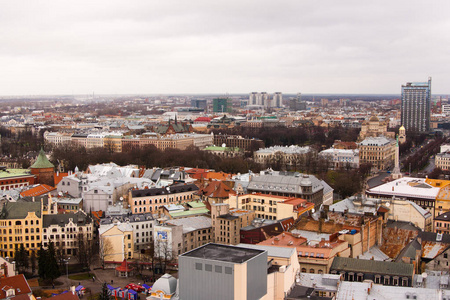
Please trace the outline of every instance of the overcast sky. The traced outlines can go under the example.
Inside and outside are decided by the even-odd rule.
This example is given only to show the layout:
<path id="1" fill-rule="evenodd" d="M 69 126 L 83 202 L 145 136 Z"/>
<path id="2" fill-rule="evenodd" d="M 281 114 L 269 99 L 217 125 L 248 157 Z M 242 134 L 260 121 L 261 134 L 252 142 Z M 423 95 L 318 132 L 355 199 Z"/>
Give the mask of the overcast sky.
<path id="1" fill-rule="evenodd" d="M 98 0 L 80 1 L 46 0 L 42 1 L 0 0 L 0 95 L 61 94 L 77 94 L 146 93 L 157 94 L 180 93 L 248 93 L 254 91 L 293 93 L 400 93 L 401 85 L 409 81 L 425 81 L 431 75 L 433 94 L 450 93 L 450 0 L 416 1 L 391 0 L 379 1 L 262 0 L 190 1 L 151 0 L 133 1 Z"/>

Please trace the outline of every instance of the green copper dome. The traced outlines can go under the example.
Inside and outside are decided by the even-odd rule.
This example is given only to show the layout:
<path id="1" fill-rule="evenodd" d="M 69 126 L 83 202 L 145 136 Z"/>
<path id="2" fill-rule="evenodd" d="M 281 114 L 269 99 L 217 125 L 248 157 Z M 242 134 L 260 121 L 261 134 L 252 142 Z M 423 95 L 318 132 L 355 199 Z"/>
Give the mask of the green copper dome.
<path id="1" fill-rule="evenodd" d="M 35 162 L 30 168 L 54 168 L 54 166 L 47 158 L 43 150 L 44 149 L 41 149 L 37 158 Z"/>

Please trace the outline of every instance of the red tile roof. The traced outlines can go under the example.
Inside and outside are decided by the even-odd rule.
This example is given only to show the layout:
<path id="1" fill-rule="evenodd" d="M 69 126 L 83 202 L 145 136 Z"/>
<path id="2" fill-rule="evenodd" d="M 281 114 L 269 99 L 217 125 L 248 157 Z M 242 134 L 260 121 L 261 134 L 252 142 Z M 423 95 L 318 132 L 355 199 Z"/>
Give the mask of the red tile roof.
<path id="1" fill-rule="evenodd" d="M 75 294 L 69 291 L 69 292 L 64 293 L 51 297 L 52 300 L 79 300 L 79 297 Z"/>
<path id="2" fill-rule="evenodd" d="M 23 274 L 19 274 L 19 275 L 3 278 L 1 278 L 0 283 L 0 299 L 4 299 L 7 298 L 7 291 L 12 288 L 14 289 L 15 296 L 21 295 L 25 295 L 31 293 L 31 290 Z"/>
<path id="3" fill-rule="evenodd" d="M 128 261 L 124 260 L 120 266 L 116 267 L 116 270 L 120 272 L 129 272 L 134 269 L 129 265 L 131 264 L 126 262 Z"/>
<path id="4" fill-rule="evenodd" d="M 38 196 L 43 195 L 49 192 L 56 190 L 56 188 L 45 184 L 41 184 L 37 186 L 21 193 L 19 194 L 23 197 L 32 196 Z"/>
<path id="5" fill-rule="evenodd" d="M 228 180 L 231 179 L 232 175 L 233 174 L 230 174 L 222 172 L 208 172 L 205 178 L 208 179 L 224 180 Z"/>
<path id="6" fill-rule="evenodd" d="M 198 118 L 193 121 L 196 122 L 210 122 L 211 120 L 210 118 L 206 117 L 198 117 Z"/>
<path id="7" fill-rule="evenodd" d="M 68 173 L 64 173 L 59 172 L 55 173 L 54 174 L 54 185 L 56 186 L 64 177 L 68 176 Z"/>
<path id="8" fill-rule="evenodd" d="M 221 181 L 210 181 L 205 187 L 201 187 L 199 191 L 197 192 L 201 195 L 202 195 L 213 198 L 228 198 L 230 193 L 233 190 Z"/>

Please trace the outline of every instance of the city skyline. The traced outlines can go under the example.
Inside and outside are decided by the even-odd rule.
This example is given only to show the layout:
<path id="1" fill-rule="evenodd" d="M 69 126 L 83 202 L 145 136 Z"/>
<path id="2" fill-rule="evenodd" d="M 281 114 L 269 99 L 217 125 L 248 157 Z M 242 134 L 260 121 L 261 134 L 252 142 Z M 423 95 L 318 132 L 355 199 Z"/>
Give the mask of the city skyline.
<path id="1" fill-rule="evenodd" d="M 445 37 L 450 25 L 445 13 L 450 7 L 448 1 L 436 1 L 425 5 L 418 1 L 384 1 L 373 3 L 362 3 L 355 1 L 342 1 L 338 3 L 321 3 L 302 1 L 286 1 L 281 4 L 263 1 L 213 3 L 205 1 L 151 3 L 143 2 L 124 3 L 119 1 L 61 1 L 57 2 L 39 1 L 30 2 L 17 1 L 3 3 L 0 18 L 2 47 L 0 45 L 0 95 L 47 95 L 100 94 L 248 94 L 254 91 L 291 94 L 401 94 L 401 85 L 407 82 L 425 81 L 429 77 L 433 77 L 433 95 L 450 93 L 445 83 L 450 79 L 445 69 L 450 57 L 446 50 L 450 41 Z"/>

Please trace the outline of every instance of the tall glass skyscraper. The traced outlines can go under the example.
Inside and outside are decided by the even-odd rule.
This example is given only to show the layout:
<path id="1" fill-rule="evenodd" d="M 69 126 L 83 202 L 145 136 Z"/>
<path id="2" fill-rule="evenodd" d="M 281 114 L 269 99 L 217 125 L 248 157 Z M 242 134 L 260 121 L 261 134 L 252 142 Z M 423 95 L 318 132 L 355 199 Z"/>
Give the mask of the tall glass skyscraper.
<path id="1" fill-rule="evenodd" d="M 405 85 L 402 85 L 402 95 L 401 118 L 402 125 L 408 130 L 415 130 L 421 132 L 426 132 L 430 130 L 431 99 L 431 76 L 427 82 L 409 82 Z"/>

